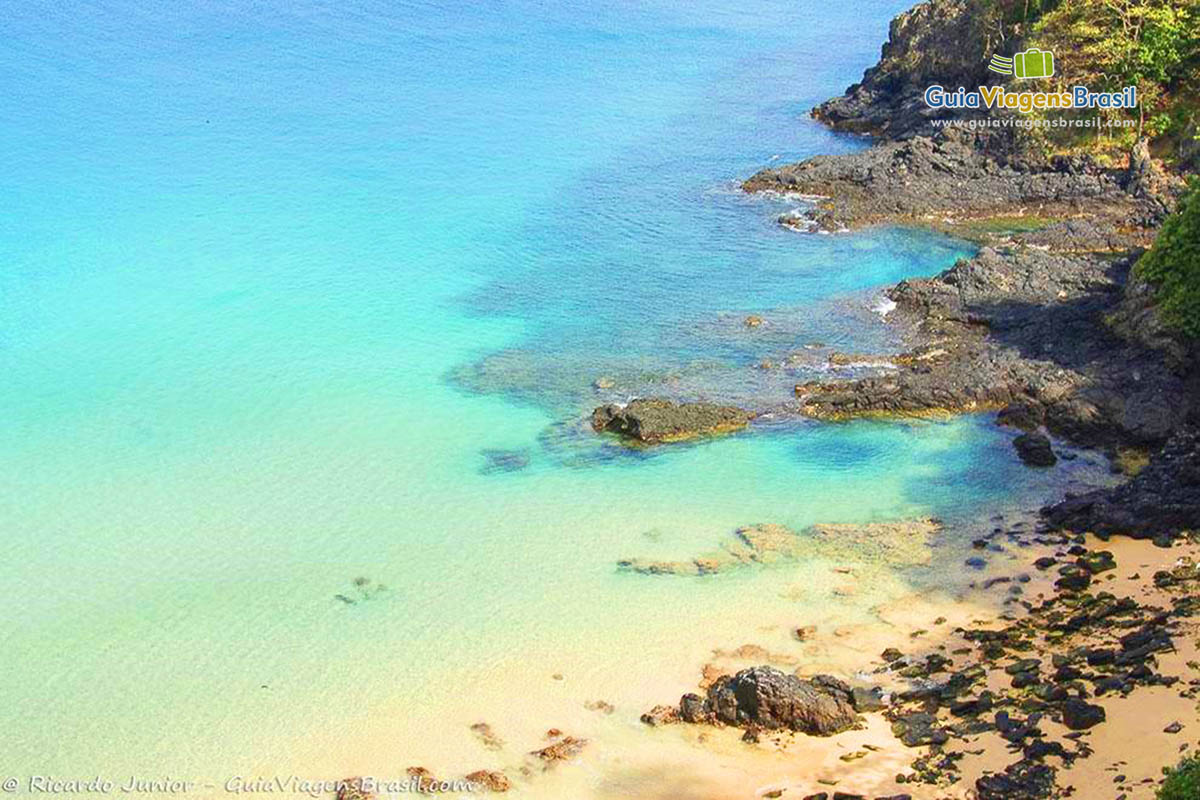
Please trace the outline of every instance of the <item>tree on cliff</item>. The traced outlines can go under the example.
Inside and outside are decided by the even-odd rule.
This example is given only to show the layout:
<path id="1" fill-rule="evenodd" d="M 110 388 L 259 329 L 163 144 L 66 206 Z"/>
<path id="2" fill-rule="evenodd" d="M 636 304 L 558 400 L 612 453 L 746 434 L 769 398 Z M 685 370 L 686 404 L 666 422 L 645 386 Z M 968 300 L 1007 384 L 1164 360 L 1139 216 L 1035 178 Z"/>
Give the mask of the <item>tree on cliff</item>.
<path id="1" fill-rule="evenodd" d="M 1155 112 L 1152 134 L 1167 133 L 1172 126 L 1194 127 L 1196 110 L 1191 98 L 1196 90 L 1196 69 L 1200 64 L 1200 0 L 1063 0 L 1038 20 L 1033 37 L 1037 45 L 1062 54 L 1055 64 L 1061 86 L 1084 85 L 1096 90 L 1115 91 L 1131 85 L 1138 87 L 1138 139 L 1142 136 L 1149 112 Z"/>
<path id="2" fill-rule="evenodd" d="M 1181 199 L 1177 211 L 1164 222 L 1152 249 L 1140 258 L 1135 268 L 1135 273 L 1157 287 L 1157 295 L 1163 320 L 1171 327 L 1191 337 L 1200 337 L 1200 179 L 1193 179 L 1191 186 Z"/>

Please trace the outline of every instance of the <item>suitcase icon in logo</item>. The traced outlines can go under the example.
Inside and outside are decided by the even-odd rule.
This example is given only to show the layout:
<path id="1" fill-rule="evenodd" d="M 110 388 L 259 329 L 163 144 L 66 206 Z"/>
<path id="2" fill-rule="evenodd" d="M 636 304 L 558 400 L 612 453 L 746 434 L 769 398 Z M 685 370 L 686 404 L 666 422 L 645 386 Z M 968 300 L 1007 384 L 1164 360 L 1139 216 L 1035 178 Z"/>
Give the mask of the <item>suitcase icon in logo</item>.
<path id="1" fill-rule="evenodd" d="M 1054 57 L 1052 52 L 1035 49 L 1031 49 L 1017 54 L 1013 57 L 1015 76 L 1019 79 L 1046 78 L 1054 75 Z"/>

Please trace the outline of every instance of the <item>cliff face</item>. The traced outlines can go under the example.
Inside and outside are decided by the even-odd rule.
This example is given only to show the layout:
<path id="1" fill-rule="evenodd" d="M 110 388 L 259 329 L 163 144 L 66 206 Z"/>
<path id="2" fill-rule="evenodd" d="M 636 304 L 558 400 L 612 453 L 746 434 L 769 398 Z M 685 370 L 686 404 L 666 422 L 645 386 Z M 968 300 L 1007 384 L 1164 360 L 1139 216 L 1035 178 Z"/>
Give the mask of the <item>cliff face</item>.
<path id="1" fill-rule="evenodd" d="M 888 41 L 883 46 L 880 61 L 866 71 L 862 81 L 849 87 L 843 96 L 826 101 L 813 110 L 813 116 L 840 130 L 868 133 L 890 138 L 902 138 L 929 129 L 928 119 L 935 114 L 923 103 L 923 93 L 928 86 L 937 83 L 949 88 L 978 86 L 1000 81 L 1001 77 L 986 70 L 991 51 L 1010 34 L 996 19 L 992 5 L 981 0 L 929 0 L 899 15 L 891 22 Z"/>

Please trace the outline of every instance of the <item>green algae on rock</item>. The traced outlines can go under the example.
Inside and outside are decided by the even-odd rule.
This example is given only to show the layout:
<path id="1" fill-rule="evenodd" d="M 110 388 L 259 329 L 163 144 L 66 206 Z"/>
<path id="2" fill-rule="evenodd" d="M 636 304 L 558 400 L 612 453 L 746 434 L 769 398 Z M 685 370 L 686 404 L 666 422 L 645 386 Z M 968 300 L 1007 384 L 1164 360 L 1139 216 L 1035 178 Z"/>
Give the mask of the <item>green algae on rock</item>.
<path id="1" fill-rule="evenodd" d="M 616 433 L 626 439 L 645 444 L 679 441 L 731 432 L 745 428 L 753 416 L 750 412 L 736 407 L 702 402 L 677 403 L 657 398 L 634 399 L 624 406 L 611 404 L 596 408 L 592 415 L 592 426 L 595 431 Z"/>

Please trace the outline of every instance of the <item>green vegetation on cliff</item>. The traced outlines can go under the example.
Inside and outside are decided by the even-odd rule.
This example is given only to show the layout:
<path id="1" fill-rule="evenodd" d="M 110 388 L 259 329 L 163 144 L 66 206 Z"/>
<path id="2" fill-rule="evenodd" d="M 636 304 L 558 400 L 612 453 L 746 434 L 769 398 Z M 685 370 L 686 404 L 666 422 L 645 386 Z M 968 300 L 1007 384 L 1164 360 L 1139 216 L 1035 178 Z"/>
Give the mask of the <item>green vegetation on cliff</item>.
<path id="1" fill-rule="evenodd" d="M 1131 117 L 1136 120 L 1137 128 L 1068 129 L 1074 134 L 1059 135 L 1059 143 L 1084 144 L 1089 137 L 1100 147 L 1126 147 L 1144 132 L 1155 139 L 1159 152 L 1185 161 L 1196 157 L 1200 115 L 1196 100 L 1200 95 L 1200 0 L 1055 0 L 1031 1 L 1028 6 L 1013 0 L 990 0 L 1008 8 L 1012 17 L 1018 8 L 1024 9 L 1022 22 L 1027 31 L 1023 44 L 1056 52 L 1054 85 L 1060 89 L 1082 84 L 1096 91 L 1117 91 L 1129 85 L 1138 87 L 1139 107 L 1135 112 L 1115 110 L 1106 113 L 1110 118 Z"/>
<path id="2" fill-rule="evenodd" d="M 1156 286 L 1163 320 L 1171 327 L 1189 336 L 1200 338 L 1200 179 L 1194 179 L 1189 188 L 1180 201 L 1177 211 L 1165 221 L 1158 235 L 1153 249 L 1142 256 L 1135 267 L 1135 273 Z"/>
<path id="3" fill-rule="evenodd" d="M 1130 147 L 1143 135 L 1152 140 L 1154 155 L 1186 167 L 1200 165 L 1200 0 L 927 0 L 898 15 L 892 22 L 878 63 L 866 71 L 861 82 L 814 109 L 814 116 L 838 128 L 896 138 L 928 130 L 929 115 L 920 98 L 932 83 L 948 87 L 1006 84 L 1010 90 L 1068 91 L 1079 85 L 1095 92 L 1114 92 L 1135 85 L 1140 100 L 1136 109 L 1047 110 L 1029 115 L 1006 112 L 1023 120 L 1006 131 L 1016 151 L 1027 150 L 1029 155 L 1086 152 L 1115 167 L 1124 161 Z M 1054 53 L 1054 76 L 1029 82 L 988 70 L 993 57 L 1012 57 L 1032 47 Z M 1022 124 L 1032 116 L 1055 121 L 1032 130 Z"/>
<path id="4" fill-rule="evenodd" d="M 1154 134 L 1168 133 L 1175 125 L 1189 126 L 1193 136 L 1195 131 L 1196 68 L 1200 59 L 1200 1 L 1185 0 L 1061 0 L 1035 24 L 1033 39 L 1037 44 L 1058 49 L 1062 56 L 1056 64 L 1062 85 L 1085 85 L 1097 90 L 1114 91 L 1133 84 L 1140 91 L 1139 124 L 1149 120 Z"/>

